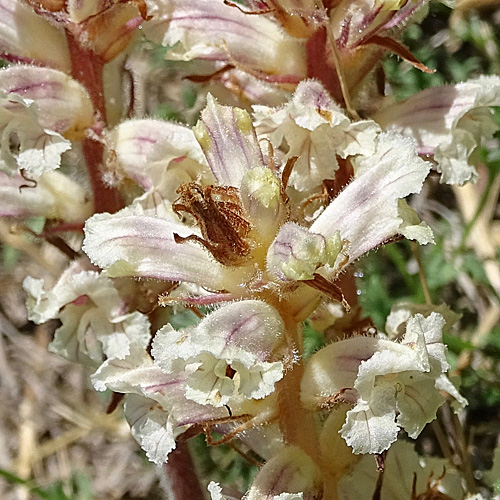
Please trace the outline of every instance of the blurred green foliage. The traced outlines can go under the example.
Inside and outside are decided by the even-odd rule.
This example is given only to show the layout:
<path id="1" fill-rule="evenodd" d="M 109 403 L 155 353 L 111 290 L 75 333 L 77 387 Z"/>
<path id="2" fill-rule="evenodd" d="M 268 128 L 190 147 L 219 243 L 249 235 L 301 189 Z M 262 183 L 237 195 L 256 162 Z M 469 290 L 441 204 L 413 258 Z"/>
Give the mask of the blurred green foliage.
<path id="1" fill-rule="evenodd" d="M 36 496 L 42 500 L 91 500 L 93 497 L 91 486 L 88 476 L 83 472 L 75 472 L 68 481 L 64 482 L 59 481 L 44 487 L 36 485 L 31 481 L 24 480 L 16 475 L 4 469 L 0 469 L 0 476 L 13 485 L 18 485 L 26 487 L 32 495 Z"/>

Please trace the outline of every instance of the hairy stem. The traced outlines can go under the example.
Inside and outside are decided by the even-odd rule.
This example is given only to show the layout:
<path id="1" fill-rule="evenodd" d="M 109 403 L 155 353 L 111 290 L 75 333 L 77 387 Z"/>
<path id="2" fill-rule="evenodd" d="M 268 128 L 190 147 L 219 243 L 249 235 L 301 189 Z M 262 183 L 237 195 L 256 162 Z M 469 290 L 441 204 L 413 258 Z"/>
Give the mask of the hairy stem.
<path id="1" fill-rule="evenodd" d="M 276 384 L 278 398 L 279 414 L 279 423 L 286 442 L 298 446 L 318 463 L 318 455 L 319 445 L 314 422 L 313 415 L 303 407 L 300 396 L 301 382 L 303 376 L 304 368 L 301 353 L 298 361 L 294 363 L 292 369 L 288 370 L 282 380 Z M 294 345 L 298 347 L 302 345 L 298 325 L 292 321 L 286 321 L 287 330 Z"/>
<path id="2" fill-rule="evenodd" d="M 93 51 L 85 50 L 68 30 L 66 32 L 72 67 L 72 76 L 85 87 L 92 101 L 96 115 L 95 136 L 84 139 L 82 145 L 86 165 L 89 175 L 94 198 L 94 212 L 108 212 L 112 213 L 122 208 L 123 204 L 118 190 L 109 186 L 104 183 L 102 174 L 104 147 L 98 136 L 98 132 L 107 124 L 105 100 L 103 88 L 103 63 Z"/>

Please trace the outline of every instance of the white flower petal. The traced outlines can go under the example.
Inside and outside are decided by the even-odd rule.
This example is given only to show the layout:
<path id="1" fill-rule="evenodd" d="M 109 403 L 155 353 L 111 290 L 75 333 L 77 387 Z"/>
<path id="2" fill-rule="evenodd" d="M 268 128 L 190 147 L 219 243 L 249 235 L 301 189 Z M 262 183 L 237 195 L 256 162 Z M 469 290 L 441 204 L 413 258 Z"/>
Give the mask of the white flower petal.
<path id="1" fill-rule="evenodd" d="M 178 331 L 173 330 L 169 325 L 159 330 L 153 342 L 152 354 L 157 364 L 167 372 L 187 369 L 190 373 L 187 383 L 186 397 L 200 404 L 208 404 L 218 407 L 225 405 L 233 398 L 260 399 L 274 391 L 274 384 L 283 377 L 283 364 L 279 361 L 267 362 L 272 350 L 278 346 L 284 331 L 283 322 L 275 309 L 263 302 L 255 300 L 247 300 L 226 305 L 208 315 L 195 327 Z"/>
<path id="2" fill-rule="evenodd" d="M 431 229 L 426 222 L 421 222 L 415 211 L 407 204 L 405 200 L 400 199 L 398 206 L 398 214 L 402 221 L 399 231 L 406 239 L 415 240 L 422 245 L 430 243 L 434 244 L 434 237 Z"/>
<path id="3" fill-rule="evenodd" d="M 312 409 L 320 406 L 328 398 L 337 394 L 343 389 L 353 388 L 361 362 L 370 359 L 379 349 L 383 349 L 387 341 L 372 337 L 357 336 L 330 344 L 312 355 L 306 364 L 301 384 L 301 399 L 305 406 Z"/>
<path id="4" fill-rule="evenodd" d="M 173 159 L 187 156 L 203 164 L 204 157 L 191 129 L 176 123 L 150 119 L 142 120 L 129 120 L 121 123 L 111 131 L 109 138 L 109 149 L 115 153 L 120 164 L 127 174 L 147 190 L 151 188 L 158 183 L 165 168 Z"/>
<path id="5" fill-rule="evenodd" d="M 280 75 L 296 83 L 304 77 L 306 72 L 305 49 L 302 43 L 283 32 L 277 24 L 263 16 L 246 15 L 235 8 L 210 0 L 147 0 L 148 12 L 154 19 L 144 26 L 146 35 L 157 43 L 171 47 L 165 56 L 170 59 L 187 60 L 197 58 L 233 62 L 244 69 L 257 74 Z"/>
<path id="6" fill-rule="evenodd" d="M 69 139 L 82 138 L 85 130 L 94 123 L 94 111 L 89 95 L 83 86 L 63 72 L 57 70 L 32 66 L 17 65 L 0 70 L 0 90 L 7 94 L 17 94 L 26 102 L 33 101 L 36 106 L 36 115 L 40 125 L 45 129 L 49 129 L 60 134 Z M 13 104 L 6 109 L 13 114 L 20 108 L 21 104 Z"/>
<path id="7" fill-rule="evenodd" d="M 214 175 L 220 185 L 234 186 L 239 188 L 243 177 L 251 168 L 263 166 L 263 158 L 250 117 L 246 111 L 242 109 L 219 105 L 212 96 L 208 94 L 206 108 L 202 111 L 200 120 L 193 130 L 197 139 L 203 150 Z"/>
<path id="8" fill-rule="evenodd" d="M 286 223 L 280 230 L 275 240 L 269 248 L 267 256 L 267 269 L 281 280 L 310 280 L 319 268 L 328 266 L 329 270 L 327 273 L 331 274 L 342 247 L 338 231 L 327 237 L 312 232 L 294 223 Z"/>
<path id="9" fill-rule="evenodd" d="M 63 29 L 59 29 L 42 16 L 35 13 L 33 9 L 18 0 L 0 0 L 0 7 L 0 51 L 8 56 L 14 56 L 14 62 L 16 57 L 32 59 L 63 71 L 69 72 L 71 68 L 70 58 L 64 31 Z"/>
<path id="10" fill-rule="evenodd" d="M 475 167 L 469 163 L 468 159 L 473 150 L 480 144 L 482 139 L 488 138 L 495 129 L 490 112 L 484 112 L 485 107 L 500 105 L 500 76 L 482 76 L 459 84 L 426 89 L 401 102 L 390 105 L 375 115 L 375 119 L 386 130 L 395 131 L 414 138 L 418 142 L 421 154 L 433 154 L 442 175 L 441 181 L 450 184 L 462 184 L 467 181 L 477 178 Z"/>
<path id="11" fill-rule="evenodd" d="M 192 228 L 175 221 L 148 216 L 131 215 L 125 211 L 113 215 L 107 214 L 97 214 L 88 220 L 85 227 L 85 238 L 83 248 L 94 264 L 107 270 L 108 275 L 115 277 L 120 276 L 137 276 L 164 280 L 193 282 L 211 289 L 225 289 L 233 281 L 230 269 L 215 261 L 209 253 L 201 245 L 188 241 L 178 245 L 174 240 L 174 233 L 185 238 L 196 231 Z"/>
<path id="12" fill-rule="evenodd" d="M 346 422 L 340 431 L 347 444 L 353 448 L 353 453 L 358 454 L 364 454 L 368 453 L 372 454 L 379 453 L 389 448 L 392 443 L 396 441 L 399 427 L 395 422 L 396 411 L 395 410 L 395 392 L 392 385 L 382 386 L 378 387 L 373 393 L 373 397 L 368 403 L 361 401 L 351 410 L 347 414 Z"/>
<path id="13" fill-rule="evenodd" d="M 56 331 L 49 349 L 67 359 L 95 367 L 99 365 L 104 359 L 112 357 L 125 358 L 129 353 L 130 346 L 133 342 L 145 349 L 150 339 L 150 323 L 146 316 L 138 312 L 126 313 L 126 306 L 109 279 L 92 271 L 82 271 L 78 261 L 64 273 L 52 290 L 45 292 L 42 281 L 27 277 L 22 285 L 28 293 L 27 307 L 30 319 L 38 323 L 42 323 L 50 319 L 59 318 L 62 324 Z"/>
<path id="14" fill-rule="evenodd" d="M 400 414 L 396 420 L 398 424 L 407 431 L 409 437 L 416 439 L 426 424 L 435 419 L 438 408 L 444 403 L 444 399 L 436 388 L 434 380 L 426 375 L 417 373 L 400 374 L 401 388 L 397 393 L 397 404 Z"/>
<path id="15" fill-rule="evenodd" d="M 33 101 L 23 99 L 15 94 L 8 95 L 0 91 L 0 122 L 1 146 L 0 169 L 11 175 L 15 174 L 18 170 L 24 170 L 27 175 L 36 179 L 44 173 L 59 168 L 61 164 L 61 155 L 71 148 L 71 143 L 58 133 L 42 127 L 38 121 Z"/>
<path id="16" fill-rule="evenodd" d="M 157 406 L 153 400 L 133 394 L 127 395 L 124 407 L 125 416 L 130 425 L 132 435 L 140 445 L 146 452 L 148 459 L 158 465 L 161 465 L 167 462 L 169 453 L 176 447 L 174 428 L 171 416 L 161 408 Z"/>
<path id="17" fill-rule="evenodd" d="M 341 238 L 349 241 L 350 245 L 348 251 L 350 262 L 397 234 L 400 229 L 402 221 L 398 213 L 399 199 L 419 191 L 430 169 L 430 164 L 417 157 L 413 140 L 396 135 L 380 134 L 376 152 L 373 156 L 354 158 L 355 178 L 333 201 L 310 227 L 312 232 L 330 236 L 339 230 Z"/>

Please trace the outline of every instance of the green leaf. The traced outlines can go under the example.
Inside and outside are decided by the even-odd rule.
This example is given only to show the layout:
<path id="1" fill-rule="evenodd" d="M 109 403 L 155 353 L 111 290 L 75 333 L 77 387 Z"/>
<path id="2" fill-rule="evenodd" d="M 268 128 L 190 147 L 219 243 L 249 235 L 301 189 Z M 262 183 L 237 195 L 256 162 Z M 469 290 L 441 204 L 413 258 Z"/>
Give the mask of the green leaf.
<path id="1" fill-rule="evenodd" d="M 465 341 L 458 337 L 450 334 L 444 333 L 443 336 L 443 341 L 453 353 L 460 354 L 464 350 L 473 350 L 474 348 L 473 344 L 468 341 Z"/>
<path id="2" fill-rule="evenodd" d="M 61 482 L 55 483 L 45 488 L 33 485 L 31 481 L 25 480 L 10 472 L 4 469 L 0 469 L 0 476 L 7 480 L 9 483 L 14 484 L 22 485 L 29 489 L 32 494 L 36 495 L 43 500 L 75 500 L 66 496 L 63 490 Z"/>

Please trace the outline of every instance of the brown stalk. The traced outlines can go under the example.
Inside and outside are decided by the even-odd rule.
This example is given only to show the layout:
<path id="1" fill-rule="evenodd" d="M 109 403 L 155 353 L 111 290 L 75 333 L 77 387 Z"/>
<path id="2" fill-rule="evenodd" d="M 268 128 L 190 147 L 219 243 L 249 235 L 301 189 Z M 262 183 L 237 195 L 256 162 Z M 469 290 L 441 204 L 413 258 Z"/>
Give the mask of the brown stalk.
<path id="1" fill-rule="evenodd" d="M 84 86 L 89 94 L 96 114 L 96 128 L 99 129 L 106 125 L 107 121 L 103 83 L 103 70 L 104 64 L 95 53 L 83 48 L 70 32 L 65 31 L 71 58 L 72 76 Z M 104 182 L 102 173 L 104 150 L 104 143 L 97 137 L 89 137 L 84 139 L 82 145 L 83 153 L 91 184 L 94 197 L 94 212 L 107 212 L 114 213 L 124 206 L 117 189 L 109 186 Z"/>
<path id="2" fill-rule="evenodd" d="M 165 481 L 166 498 L 173 500 L 203 499 L 205 496 L 201 488 L 190 453 L 187 443 L 181 442 L 177 444 L 176 449 L 171 452 L 169 456 L 169 461 L 163 466 Z"/>

